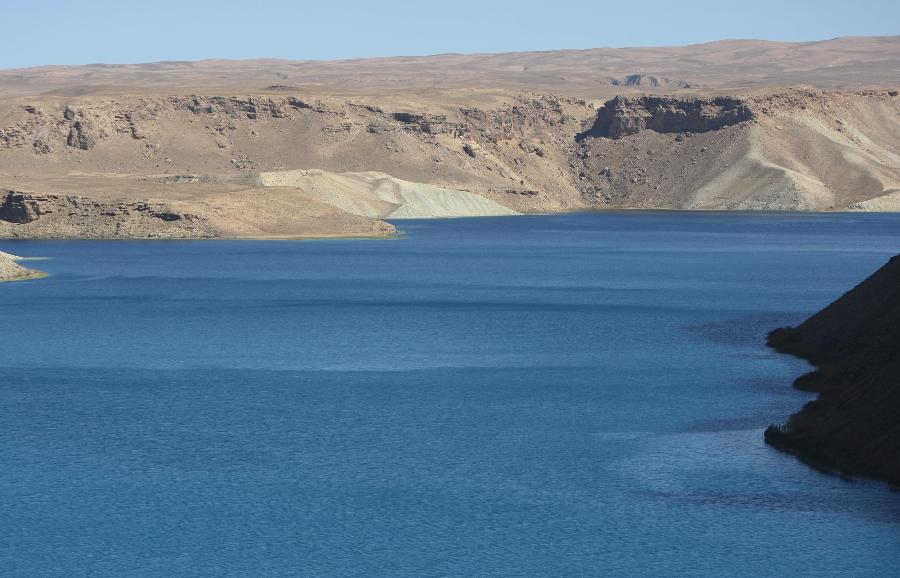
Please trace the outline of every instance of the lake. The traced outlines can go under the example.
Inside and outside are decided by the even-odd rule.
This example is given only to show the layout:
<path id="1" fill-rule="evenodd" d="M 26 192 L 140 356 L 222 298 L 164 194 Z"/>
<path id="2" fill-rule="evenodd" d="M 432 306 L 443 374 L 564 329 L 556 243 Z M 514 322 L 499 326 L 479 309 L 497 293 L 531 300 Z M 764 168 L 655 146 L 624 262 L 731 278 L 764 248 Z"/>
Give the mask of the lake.
<path id="1" fill-rule="evenodd" d="M 2 241 L 0 250 L 50 259 L 27 264 L 52 274 L 43 280 L 0 285 L 0 377 L 0 569 L 8 576 L 234 576 L 238 575 L 555 576 L 884 576 L 895 575 L 900 555 L 900 496 L 882 485 L 824 475 L 763 444 L 762 429 L 796 411 L 812 397 L 789 386 L 809 366 L 763 346 L 768 330 L 801 321 L 868 276 L 900 249 L 900 214 L 611 213 L 397 222 L 405 237 L 395 240 L 254 241 Z"/>

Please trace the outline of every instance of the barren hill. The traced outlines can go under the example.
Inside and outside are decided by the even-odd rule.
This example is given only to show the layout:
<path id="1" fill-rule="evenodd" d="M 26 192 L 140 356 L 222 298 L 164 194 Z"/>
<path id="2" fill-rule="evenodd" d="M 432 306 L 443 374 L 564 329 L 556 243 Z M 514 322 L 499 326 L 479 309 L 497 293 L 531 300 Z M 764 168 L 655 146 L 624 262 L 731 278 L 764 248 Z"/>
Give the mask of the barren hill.
<path id="1" fill-rule="evenodd" d="M 0 71 L 0 95 L 35 95 L 51 92 L 58 95 L 119 94 L 126 92 L 178 93 L 187 92 L 238 94 L 272 90 L 317 90 L 343 94 L 363 94 L 474 88 L 537 91 L 589 98 L 607 97 L 623 91 L 730 90 L 752 87 L 781 87 L 804 84 L 823 89 L 890 88 L 900 80 L 900 36 L 884 37 L 847 37 L 815 42 L 790 43 L 753 40 L 730 40 L 680 47 L 611 48 L 489 54 L 449 54 L 429 56 L 377 58 L 334 61 L 292 61 L 272 59 L 239 61 L 216 60 L 115 65 L 53 66 Z"/>
<path id="2" fill-rule="evenodd" d="M 620 207 L 714 209 L 900 210 L 900 99 L 892 83 L 900 83 L 900 37 L 843 39 L 803 44 L 733 41 L 686 47 L 376 59 L 338 62 L 228 61 L 40 68 L 0 71 L 0 211 L 0 236 L 187 237 L 271 237 L 390 234 L 396 230 L 382 219 L 484 215 Z"/>

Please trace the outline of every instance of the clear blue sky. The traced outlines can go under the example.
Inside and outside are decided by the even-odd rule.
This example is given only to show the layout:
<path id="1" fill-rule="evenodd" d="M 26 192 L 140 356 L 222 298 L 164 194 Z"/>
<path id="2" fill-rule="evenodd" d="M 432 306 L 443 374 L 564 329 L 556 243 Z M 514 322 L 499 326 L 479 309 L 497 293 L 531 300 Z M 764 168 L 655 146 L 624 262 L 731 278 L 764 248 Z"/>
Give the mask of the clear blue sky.
<path id="1" fill-rule="evenodd" d="M 796 41 L 825 39 L 845 35 L 900 35 L 900 0 L 704 0 L 675 2 L 660 0 L 617 1 L 561 0 L 521 1 L 457 0 L 438 1 L 270 0 L 0 0 L 3 41 L 0 68 L 56 64 L 146 62 L 150 61 L 270 57 L 294 59 L 321 59 L 456 52 L 483 52 L 700 43 L 723 38 L 755 38 Z"/>

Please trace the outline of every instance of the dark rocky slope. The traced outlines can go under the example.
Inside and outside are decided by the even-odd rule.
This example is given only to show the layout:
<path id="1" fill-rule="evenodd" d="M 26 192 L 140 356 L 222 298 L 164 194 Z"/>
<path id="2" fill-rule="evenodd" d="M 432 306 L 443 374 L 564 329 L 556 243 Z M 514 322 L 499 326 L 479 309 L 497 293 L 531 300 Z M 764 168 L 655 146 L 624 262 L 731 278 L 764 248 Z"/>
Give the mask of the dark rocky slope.
<path id="1" fill-rule="evenodd" d="M 639 133 L 645 130 L 652 130 L 658 133 L 683 133 L 692 132 L 701 133 L 719 129 L 752 119 L 753 115 L 746 103 L 740 99 L 729 97 L 681 99 L 683 98 L 645 96 L 637 98 L 628 98 L 619 96 L 607 102 L 599 109 L 594 123 L 588 131 L 578 136 L 579 141 L 587 136 L 618 138 Z"/>
<path id="2" fill-rule="evenodd" d="M 865 281 L 798 327 L 774 330 L 769 336 L 769 345 L 779 351 L 806 358 L 818 369 L 797 379 L 794 387 L 819 393 L 819 397 L 807 405 L 784 425 L 769 427 L 765 433 L 765 441 L 777 448 L 794 454 L 815 467 L 833 472 L 881 479 L 900 489 L 900 254 Z"/>

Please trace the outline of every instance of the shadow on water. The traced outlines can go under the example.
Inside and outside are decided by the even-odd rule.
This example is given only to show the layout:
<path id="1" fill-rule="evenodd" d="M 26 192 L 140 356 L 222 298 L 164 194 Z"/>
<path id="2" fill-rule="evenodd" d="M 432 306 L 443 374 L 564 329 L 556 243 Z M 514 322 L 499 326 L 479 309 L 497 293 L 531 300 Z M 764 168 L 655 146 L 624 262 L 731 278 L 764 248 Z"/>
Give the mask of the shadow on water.
<path id="1" fill-rule="evenodd" d="M 688 333 L 699 339 L 719 344 L 744 347 L 751 346 L 764 347 L 767 334 L 776 328 L 797 325 L 807 319 L 812 312 L 766 312 L 736 317 L 731 319 L 721 320 L 689 326 L 686 329 Z"/>
<path id="2" fill-rule="evenodd" d="M 788 512 L 814 514 L 823 513 L 846 515 L 872 522 L 900 526 L 900 500 L 893 499 L 889 489 L 877 486 L 875 482 L 834 478 L 834 483 L 864 487 L 868 485 L 873 491 L 884 492 L 884 499 L 879 501 L 850 492 L 842 493 L 840 499 L 835 499 L 831 492 L 821 493 L 809 491 L 793 491 L 777 492 L 765 491 L 757 493 L 716 491 L 705 488 L 701 490 L 678 492 L 652 491 L 642 492 L 647 496 L 656 499 L 678 501 L 692 506 L 716 509 L 738 508 L 772 512 Z"/>

